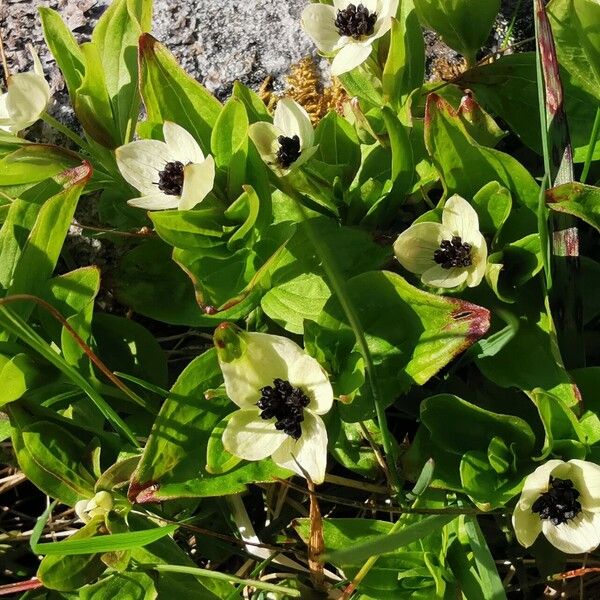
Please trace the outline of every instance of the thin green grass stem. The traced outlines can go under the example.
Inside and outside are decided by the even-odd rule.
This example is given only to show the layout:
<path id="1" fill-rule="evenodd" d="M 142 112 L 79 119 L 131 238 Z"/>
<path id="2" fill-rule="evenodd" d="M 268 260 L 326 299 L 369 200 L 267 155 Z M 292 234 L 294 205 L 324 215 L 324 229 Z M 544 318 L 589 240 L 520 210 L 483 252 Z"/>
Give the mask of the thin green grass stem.
<path id="1" fill-rule="evenodd" d="M 395 449 L 387 421 L 385 410 L 382 405 L 379 387 L 375 374 L 375 368 L 360 319 L 348 295 L 345 282 L 336 261 L 327 244 L 321 240 L 315 231 L 306 212 L 298 193 L 286 183 L 282 182 L 283 191 L 295 201 L 302 218 L 309 239 L 319 257 L 334 294 L 337 298 L 355 336 L 360 353 L 365 363 L 365 368 L 369 385 L 374 401 L 374 406 L 381 434 L 387 469 L 390 485 L 396 494 L 400 493 L 400 478 L 397 471 Z"/>
<path id="2" fill-rule="evenodd" d="M 269 583 L 258 580 L 240 578 L 229 574 L 196 567 L 192 567 L 181 565 L 167 565 L 163 564 L 149 565 L 141 564 L 137 566 L 142 570 L 151 570 L 159 572 L 178 573 L 188 574 L 201 578 L 206 578 L 240 584 L 271 592 L 286 594 L 286 597 L 294 598 L 301 597 L 301 591 L 283 586 Z"/>
<path id="3" fill-rule="evenodd" d="M 581 183 L 586 183 L 598 139 L 600 135 L 600 105 L 597 109 L 595 119 L 592 130 L 582 174 L 580 179 Z"/>

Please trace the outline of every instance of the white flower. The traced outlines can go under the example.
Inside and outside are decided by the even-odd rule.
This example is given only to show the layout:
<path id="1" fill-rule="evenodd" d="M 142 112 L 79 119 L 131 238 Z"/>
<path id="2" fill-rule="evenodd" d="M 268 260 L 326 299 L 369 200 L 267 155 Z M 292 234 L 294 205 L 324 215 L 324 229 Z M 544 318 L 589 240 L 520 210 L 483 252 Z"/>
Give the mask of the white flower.
<path id="1" fill-rule="evenodd" d="M 76 514 L 84 523 L 88 523 L 92 519 L 97 516 L 104 516 L 113 508 L 113 500 L 111 494 L 105 491 L 99 491 L 91 500 L 81 500 L 76 503 L 74 509 Z"/>
<path id="2" fill-rule="evenodd" d="M 387 33 L 391 27 L 392 19 L 397 13 L 399 0 L 364 0 L 356 5 L 350 0 L 333 0 L 333 6 L 317 3 L 307 6 L 302 13 L 301 22 L 303 28 L 314 41 L 320 51 L 326 54 L 336 54 L 331 66 L 332 75 L 338 76 L 351 70 L 363 63 L 370 55 L 373 42 Z"/>
<path id="3" fill-rule="evenodd" d="M 587 553 L 600 545 L 600 466 L 586 461 L 572 460 L 565 462 L 558 460 L 550 460 L 538 468 L 525 479 L 523 490 L 512 517 L 513 524 L 518 542 L 526 548 L 532 545 L 541 532 L 550 543 L 563 552 L 571 554 Z"/>
<path id="4" fill-rule="evenodd" d="M 191 209 L 203 200 L 213 188 L 215 173 L 215 165 L 212 156 L 205 157 L 196 140 L 182 127 L 172 122 L 166 121 L 163 126 L 164 141 L 154 140 L 138 140 L 117 148 L 116 158 L 119 169 L 125 180 L 140 192 L 143 196 L 128 201 L 129 205 L 150 210 L 174 209 L 185 210 Z"/>
<path id="5" fill-rule="evenodd" d="M 0 96 L 0 130 L 16 133 L 28 127 L 37 121 L 46 109 L 51 96 L 50 88 L 44 76 L 42 66 L 38 57 L 33 48 L 29 46 L 34 65 L 33 71 L 10 75 L 7 82 L 8 91 Z"/>
<path id="6" fill-rule="evenodd" d="M 314 144 L 314 131 L 310 118 L 304 108 L 291 99 L 283 98 L 278 101 L 274 115 L 274 123 L 260 122 L 252 124 L 249 129 L 249 135 L 266 165 L 267 164 L 280 176 L 287 175 L 291 170 L 299 167 L 311 158 L 317 148 Z"/>
<path id="7" fill-rule="evenodd" d="M 214 339 L 228 397 L 241 408 L 229 419 L 222 438 L 225 449 L 232 454 L 248 461 L 256 461 L 269 457 L 278 465 L 303 476 L 303 469 L 316 484 L 324 481 L 327 458 L 327 431 L 320 416 L 328 412 L 333 404 L 333 391 L 327 375 L 318 362 L 292 341 L 284 337 L 260 333 L 245 333 L 227 322 L 216 328 Z"/>
<path id="8" fill-rule="evenodd" d="M 442 223 L 424 222 L 412 225 L 399 236 L 394 245 L 395 256 L 406 270 L 421 276 L 422 283 L 434 287 L 453 288 L 466 283 L 470 288 L 480 284 L 485 274 L 487 258 L 487 248 L 485 240 L 479 230 L 478 215 L 468 202 L 459 196 L 454 194 L 445 204 L 442 215 Z"/>

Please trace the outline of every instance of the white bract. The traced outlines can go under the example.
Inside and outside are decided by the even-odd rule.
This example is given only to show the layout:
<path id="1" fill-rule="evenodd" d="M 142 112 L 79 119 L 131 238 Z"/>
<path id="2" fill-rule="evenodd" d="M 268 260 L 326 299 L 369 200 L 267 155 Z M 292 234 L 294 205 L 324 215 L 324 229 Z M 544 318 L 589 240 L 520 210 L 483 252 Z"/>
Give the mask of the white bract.
<path id="1" fill-rule="evenodd" d="M 398 237 L 394 245 L 395 255 L 405 269 L 420 276 L 423 283 L 432 287 L 453 288 L 465 283 L 469 287 L 474 287 L 480 284 L 485 274 L 487 258 L 487 248 L 485 240 L 479 230 L 478 215 L 468 202 L 459 196 L 454 195 L 446 201 L 442 214 L 442 223 L 428 222 L 413 224 Z"/>
<path id="2" fill-rule="evenodd" d="M 367 60 L 371 52 L 373 43 L 389 31 L 398 8 L 399 0 L 364 0 L 355 4 L 350 0 L 333 0 L 333 6 L 317 3 L 309 5 L 304 9 L 301 19 L 302 27 L 314 41 L 320 51 L 326 54 L 335 54 L 331 67 L 332 74 L 337 76 L 352 70 Z"/>
<path id="3" fill-rule="evenodd" d="M 99 491 L 91 500 L 81 500 L 76 503 L 74 509 L 76 514 L 84 523 L 88 523 L 92 519 L 97 516 L 105 516 L 113 507 L 113 500 L 111 494 L 106 491 Z"/>
<path id="4" fill-rule="evenodd" d="M 318 362 L 292 341 L 284 337 L 268 334 L 243 332 L 227 322 L 215 331 L 215 341 L 227 395 L 239 408 L 228 420 L 222 439 L 225 449 L 235 456 L 250 461 L 258 461 L 270 456 L 276 464 L 304 476 L 305 471 L 315 484 L 324 481 L 327 458 L 327 432 L 321 416 L 331 409 L 333 401 L 333 391 L 327 375 Z"/>
<path id="5" fill-rule="evenodd" d="M 116 157 L 118 167 L 123 177 L 129 184 L 140 192 L 142 196 L 128 201 L 129 205 L 150 210 L 174 209 L 185 210 L 191 209 L 203 200 L 213 188 L 215 173 L 215 164 L 212 156 L 205 157 L 200 147 L 192 135 L 182 127 L 172 122 L 166 121 L 163 126 L 164 141 L 154 140 L 138 140 L 117 148 Z"/>
<path id="6" fill-rule="evenodd" d="M 29 46 L 34 65 L 33 71 L 10 75 L 7 82 L 7 91 L 0 96 L 0 129 L 12 133 L 17 133 L 35 123 L 45 111 L 51 96 L 50 88 L 44 76 L 42 66 L 38 57 L 33 48 Z"/>
<path id="7" fill-rule="evenodd" d="M 274 123 L 260 122 L 252 124 L 249 129 L 249 135 L 264 162 L 280 176 L 287 175 L 291 170 L 299 167 L 312 157 L 317 148 L 314 144 L 314 130 L 309 116 L 303 107 L 291 99 L 283 98 L 278 101 L 274 114 Z"/>
<path id="8" fill-rule="evenodd" d="M 525 547 L 530 547 L 542 532 L 550 543 L 563 552 L 570 554 L 579 554 L 591 551 L 600 544 L 600 466 L 590 462 L 579 460 L 571 460 L 567 462 L 559 460 L 550 460 L 539 467 L 525 479 L 523 490 L 512 517 L 513 526 L 519 543 Z"/>

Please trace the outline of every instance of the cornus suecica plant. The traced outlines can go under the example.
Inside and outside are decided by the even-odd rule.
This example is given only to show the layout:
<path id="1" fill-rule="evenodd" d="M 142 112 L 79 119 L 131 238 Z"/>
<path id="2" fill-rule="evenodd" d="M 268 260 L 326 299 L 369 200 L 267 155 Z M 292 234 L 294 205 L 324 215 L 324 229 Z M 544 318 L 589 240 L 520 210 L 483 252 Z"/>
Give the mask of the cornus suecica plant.
<path id="1" fill-rule="evenodd" d="M 302 13 L 302 26 L 322 53 L 334 55 L 331 67 L 333 75 L 341 75 L 359 66 L 369 58 L 374 42 L 390 31 L 392 20 L 398 10 L 399 0 L 365 0 L 359 3 L 355 3 L 348 0 L 334 0 L 333 6 L 318 3 L 307 6 Z"/>
<path id="2" fill-rule="evenodd" d="M 574 459 L 567 462 L 559 460 L 551 460 L 540 466 L 525 479 L 521 495 L 513 514 L 513 523 L 518 541 L 526 547 L 531 546 L 540 534 L 544 535 L 551 544 L 563 552 L 570 554 L 579 554 L 593 551 L 600 543 L 600 466 L 590 462 Z"/>
<path id="3" fill-rule="evenodd" d="M 0 514 L 4 562 L 0 594 L 57 598 L 335 598 L 354 599 L 600 597 L 593 564 L 600 539 L 600 305 L 597 292 L 600 249 L 600 3 L 596 0 L 533 0 L 515 5 L 497 0 L 323 0 L 303 6 L 297 32 L 313 40 L 320 59 L 295 66 L 283 87 L 233 85 L 229 98 L 218 100 L 178 64 L 168 45 L 152 37 L 152 0 L 113 0 L 82 45 L 54 9 L 39 8 L 44 35 L 70 98 L 69 110 L 52 101 L 49 89 L 63 89 L 54 71 L 47 82 L 37 55 L 49 64 L 44 48 L 0 54 L 6 81 L 0 95 L 0 442 L 6 467 L 0 468 Z M 203 45 L 217 30 L 223 51 L 246 62 L 223 45 L 225 21 L 197 2 Z M 15 31 L 23 3 L 3 4 L 1 34 Z M 535 44 L 521 44 L 521 15 L 530 10 L 537 29 Z M 439 37 L 461 55 L 449 65 L 437 52 Z M 322 57 L 331 61 L 331 73 L 315 74 Z M 491 30 L 508 17 L 508 32 Z M 481 45 L 500 36 L 496 49 Z"/>
<path id="4" fill-rule="evenodd" d="M 127 201 L 129 205 L 150 210 L 178 209 L 183 210 L 191 209 L 203 200 L 213 187 L 215 172 L 215 166 L 212 156 L 205 157 L 196 140 L 182 127 L 172 122 L 166 121 L 163 126 L 164 141 L 154 140 L 138 140 L 120 147 L 115 151 L 118 168 L 125 180 L 144 195 Z"/>
<path id="5" fill-rule="evenodd" d="M 283 98 L 278 101 L 273 118 L 273 123 L 261 122 L 252 124 L 249 129 L 249 136 L 267 165 L 278 175 L 282 176 L 301 166 L 313 156 L 317 149 L 314 143 L 314 132 L 310 118 L 304 108 L 291 99 Z"/>
<path id="6" fill-rule="evenodd" d="M 474 287 L 480 284 L 485 274 L 487 255 L 487 248 L 485 240 L 479 229 L 478 217 L 476 212 L 465 199 L 455 195 L 446 201 L 441 216 L 441 222 L 420 222 L 412 225 L 401 234 L 394 243 L 394 254 L 405 269 L 420 276 L 423 283 L 432 287 L 453 288 L 465 283 L 469 287 Z"/>
<path id="7" fill-rule="evenodd" d="M 233 455 L 252 461 L 271 457 L 276 464 L 304 476 L 308 475 L 314 483 L 320 483 L 324 481 L 327 459 L 327 433 L 321 416 L 331 409 L 333 402 L 333 392 L 327 374 L 315 359 L 311 357 L 294 342 L 284 337 L 259 333 L 244 333 L 231 324 L 223 324 L 215 331 L 214 339 L 227 395 L 239 408 L 230 418 L 223 433 L 223 447 Z"/>

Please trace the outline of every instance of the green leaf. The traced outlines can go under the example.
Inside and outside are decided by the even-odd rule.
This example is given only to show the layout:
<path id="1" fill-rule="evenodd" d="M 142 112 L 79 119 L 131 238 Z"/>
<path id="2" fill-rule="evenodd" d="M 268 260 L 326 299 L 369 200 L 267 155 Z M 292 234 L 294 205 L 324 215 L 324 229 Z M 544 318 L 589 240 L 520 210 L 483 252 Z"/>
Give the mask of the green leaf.
<path id="1" fill-rule="evenodd" d="M 85 71 L 85 58 L 74 37 L 57 11 L 41 5 L 38 9 L 46 42 L 64 77 L 72 102 L 76 98 L 75 93 L 82 83 Z"/>
<path id="2" fill-rule="evenodd" d="M 47 556 L 42 560 L 38 569 L 37 576 L 45 587 L 53 590 L 64 591 L 77 591 L 85 585 L 95 580 L 106 570 L 106 566 L 102 561 L 100 555 L 96 554 L 81 555 L 69 556 L 57 555 Z M 103 526 L 103 519 L 94 519 L 70 537 L 72 542 L 86 542 L 98 534 Z"/>
<path id="3" fill-rule="evenodd" d="M 469 540 L 477 570 L 478 571 L 481 590 L 486 600 L 506 600 L 506 593 L 502 581 L 499 576 L 495 560 L 488 546 L 487 542 L 475 517 L 471 517 L 464 515 L 464 527 Z"/>
<path id="4" fill-rule="evenodd" d="M 339 79 L 351 98 L 355 96 L 360 99 L 363 112 L 367 112 L 370 104 L 378 107 L 383 105 L 382 90 L 380 81 L 373 75 L 365 69 L 361 67 L 357 67 L 351 71 L 340 75 Z"/>
<path id="5" fill-rule="evenodd" d="M 380 467 L 377 458 L 366 437 L 360 424 L 340 421 L 339 435 L 334 441 L 334 445 L 330 450 L 335 459 L 348 469 L 368 479 L 376 479 L 380 473 Z M 367 421 L 362 423 L 370 434 L 370 439 L 379 445 L 381 442 L 381 434 L 374 421 Z"/>
<path id="6" fill-rule="evenodd" d="M 449 452 L 461 455 L 471 450 L 487 451 L 490 440 L 490 432 L 499 437 L 508 445 L 514 445 L 516 452 L 523 456 L 529 456 L 535 444 L 535 437 L 531 428 L 524 419 L 511 415 L 502 415 L 479 407 L 450 394 L 441 394 L 426 399 L 421 405 L 420 415 L 423 423 L 430 432 L 437 445 Z M 448 427 L 448 423 L 452 423 L 452 427 Z"/>
<path id="7" fill-rule="evenodd" d="M 250 483 L 273 483 L 276 478 L 284 479 L 291 476 L 292 472 L 277 466 L 269 459 L 255 462 L 244 462 L 224 474 L 187 479 L 181 482 L 168 482 L 153 492 L 148 501 L 165 501 L 180 498 L 190 498 L 217 497 L 245 492 Z"/>
<path id="8" fill-rule="evenodd" d="M 12 441 L 19 466 L 29 480 L 45 493 L 72 507 L 80 499 L 91 498 L 94 494 L 94 478 L 85 468 L 82 463 L 82 457 L 85 453 L 85 445 L 63 428 L 53 423 L 40 420 L 16 403 L 12 403 L 6 407 L 13 428 Z"/>
<path id="9" fill-rule="evenodd" d="M 382 112 L 385 125 L 389 138 L 392 157 L 390 178 L 393 184 L 390 194 L 402 197 L 411 189 L 414 175 L 414 165 L 412 148 L 410 142 L 407 128 L 403 125 L 395 114 L 388 107 L 384 107 Z"/>
<path id="10" fill-rule="evenodd" d="M 261 306 L 268 316 L 289 331 L 296 333 L 302 333 L 305 320 L 316 320 L 330 294 L 319 258 L 306 252 L 306 246 L 310 244 L 305 225 L 298 225 L 296 232 L 283 251 L 271 274 L 271 289 L 262 297 Z M 346 277 L 381 267 L 389 257 L 390 250 L 374 243 L 371 235 L 361 229 L 341 226 L 329 219 L 318 218 L 310 220 L 310 226 L 335 249 L 340 269 Z M 309 286 L 313 294 L 308 294 L 302 286 Z"/>
<path id="11" fill-rule="evenodd" d="M 105 79 L 106 90 L 112 109 L 114 128 L 118 134 L 118 142 L 127 143 L 132 139 L 140 105 L 140 98 L 138 88 L 138 40 L 141 34 L 150 29 L 152 5 L 151 0 L 114 0 L 103 14 L 93 31 L 92 42 L 98 53 Z M 94 68 L 97 77 L 99 72 Z"/>
<path id="12" fill-rule="evenodd" d="M 317 320 L 325 304 L 331 295 L 330 289 L 321 275 L 314 273 L 305 273 L 270 289 L 261 299 L 261 306 L 267 316 L 290 332 L 300 334 L 304 332 L 304 320 Z"/>
<path id="13" fill-rule="evenodd" d="M 145 327 L 133 320 L 108 314 L 103 313 L 94 315 L 93 327 L 95 347 L 96 351 L 111 371 L 119 370 L 146 380 L 156 385 L 163 387 L 167 385 L 168 377 L 168 368 L 165 353 L 156 339 Z"/>
<path id="14" fill-rule="evenodd" d="M 456 518 L 456 515 L 435 515 L 426 517 L 419 521 L 408 525 L 396 532 L 377 537 L 366 543 L 354 543 L 352 547 L 325 553 L 320 560 L 333 563 L 347 561 L 355 564 L 360 561 L 364 561 L 370 557 L 391 552 L 399 548 L 410 544 L 438 531 L 447 524 Z"/>
<path id="15" fill-rule="evenodd" d="M 495 240 L 498 236 L 499 231 L 508 218 L 512 207 L 512 199 L 510 191 L 496 181 L 492 181 L 487 184 L 478 191 L 473 197 L 472 204 L 478 215 L 480 230 L 483 234 Z"/>
<path id="16" fill-rule="evenodd" d="M 36 183 L 48 178 L 53 177 L 66 170 L 72 168 L 81 163 L 81 159 L 74 153 L 55 146 L 38 144 L 29 144 L 16 150 L 0 160 L 0 180 L 3 185 L 11 185 L 31 183 Z"/>
<path id="17" fill-rule="evenodd" d="M 397 110 L 401 107 L 412 92 L 423 84 L 425 72 L 425 49 L 422 31 L 415 10 L 413 0 L 402 0 L 399 17 L 392 22 L 390 46 L 382 77 L 384 100 L 389 103 Z"/>
<path id="18" fill-rule="evenodd" d="M 339 168 L 342 180 L 347 186 L 351 183 L 360 165 L 361 159 L 360 144 L 354 128 L 342 117 L 334 111 L 330 111 L 319 123 L 315 131 L 315 143 L 318 147 L 315 158 L 323 163 Z"/>
<path id="19" fill-rule="evenodd" d="M 157 598 L 157 594 L 153 579 L 147 574 L 126 572 L 111 575 L 92 585 L 86 586 L 81 589 L 79 593 L 80 600 L 153 600 Z"/>
<path id="20" fill-rule="evenodd" d="M 19 198 L 13 200 L 10 206 L 0 232 L 0 290 L 4 291 L 10 284 L 30 231 L 33 227 L 40 209 L 44 202 L 63 188 L 53 180 L 49 179 L 29 189 Z"/>
<path id="21" fill-rule="evenodd" d="M 228 197 L 232 199 L 236 198 L 242 190 L 242 185 L 245 181 L 246 167 L 246 158 L 248 150 L 248 132 L 249 122 L 245 107 L 242 101 L 234 97 L 228 100 L 218 117 L 214 125 L 211 136 L 211 148 L 217 167 L 228 174 L 225 181 L 228 192 Z"/>
<path id="22" fill-rule="evenodd" d="M 488 111 L 503 118 L 527 146 L 541 154 L 540 122 L 538 106 L 538 96 L 535 52 L 526 52 L 503 56 L 492 63 L 469 70 L 461 78 L 459 82 L 462 88 L 473 90 L 478 101 L 484 105 Z M 568 71 L 561 69 L 561 78 L 563 86 L 569 129 L 574 150 L 574 162 L 585 162 L 592 125 L 599 101 L 585 89 L 579 86 Z M 597 144 L 593 159 L 600 159 L 600 144 Z"/>
<path id="23" fill-rule="evenodd" d="M 33 551 L 38 554 L 57 556 L 66 556 L 121 551 L 145 546 L 174 533 L 180 525 L 174 525 L 164 525 L 159 528 L 106 535 L 97 535 L 83 539 L 73 539 L 74 536 L 61 542 L 37 544 Z"/>
<path id="24" fill-rule="evenodd" d="M 450 3 L 446 0 L 414 0 L 417 13 L 422 24 L 436 31 L 442 38 L 445 43 L 465 57 L 469 65 L 474 65 L 477 52 L 485 42 L 500 8 L 500 0 L 484 0 L 474 3 L 470 0 L 454 0 Z"/>
<path id="25" fill-rule="evenodd" d="M 593 227 L 600 232 L 600 188 L 578 183 L 567 183 L 546 191 L 546 198 L 547 206 L 554 211 L 569 214 L 579 218 Z"/>
<path id="26" fill-rule="evenodd" d="M 537 211 L 539 195 L 539 189 L 534 179 L 525 168 L 512 157 L 496 150 L 479 145 L 467 132 L 463 123 L 449 103 L 435 94 L 430 94 L 428 98 L 425 119 L 425 136 L 427 149 L 441 176 L 447 195 L 456 193 L 470 201 L 480 189 L 491 181 L 497 181 L 509 190 L 513 198 L 519 204 L 513 204 L 512 214 L 504 227 L 503 235 L 509 235 L 511 239 L 517 239 L 537 230 Z"/>
<path id="27" fill-rule="evenodd" d="M 186 211 L 172 210 L 151 212 L 150 217 L 159 236 L 167 243 L 177 248 L 196 250 L 213 246 L 222 245 L 222 239 L 227 228 L 223 209 L 209 201 L 200 205 L 197 209 Z"/>
<path id="28" fill-rule="evenodd" d="M 486 279 L 497 296 L 505 302 L 514 303 L 523 285 L 537 275 L 543 269 L 543 260 L 540 243 L 540 238 L 538 234 L 534 233 L 512 243 L 505 245 L 501 251 L 491 254 L 488 258 L 488 263 L 486 273 Z"/>
<path id="29" fill-rule="evenodd" d="M 207 450 L 206 471 L 211 474 L 218 475 L 225 473 L 229 471 L 240 463 L 242 459 L 232 455 L 225 450 L 222 441 L 222 436 L 228 421 L 233 413 L 229 414 L 216 425 L 211 434 L 207 446 Z"/>
<path id="30" fill-rule="evenodd" d="M 40 296 L 46 281 L 51 275 L 58 260 L 67 233 L 71 224 L 79 198 L 91 174 L 91 167 L 86 163 L 81 166 L 66 172 L 66 178 L 65 189 L 47 200 L 40 209 L 37 218 L 24 246 L 18 264 L 15 268 L 11 284 L 7 291 L 7 295 L 27 293 Z M 24 317 L 30 314 L 33 308 L 33 303 L 24 302 L 13 306 L 14 313 Z"/>
<path id="31" fill-rule="evenodd" d="M 139 502 L 146 490 L 154 492 L 153 486 L 160 482 L 161 486 L 168 481 L 185 481 L 196 476 L 203 470 L 207 444 L 214 428 L 229 410 L 229 401 L 225 398 L 210 391 L 222 383 L 222 374 L 217 362 L 215 349 L 211 349 L 193 360 L 178 378 L 157 417 L 145 447 L 140 463 L 132 477 L 129 492 L 130 498 Z"/>
<path id="32" fill-rule="evenodd" d="M 100 271 L 96 266 L 81 268 L 52 279 L 48 281 L 42 294 L 43 298 L 56 308 L 84 341 L 88 342 L 91 335 L 91 325 L 95 299 L 100 289 Z M 49 335 L 61 348 L 66 361 L 70 364 L 79 367 L 82 372 L 92 376 L 91 367 L 87 356 L 68 330 L 59 323 L 43 309 L 38 309 L 39 317 Z"/>
<path id="33" fill-rule="evenodd" d="M 177 63 L 172 54 L 149 34 L 144 34 L 140 39 L 140 83 L 142 96 L 147 113 L 148 122 L 152 125 L 162 124 L 166 119 L 175 122 L 190 132 L 196 138 L 206 155 L 210 150 L 211 133 L 223 106 L 204 87 L 189 76 Z"/>
<path id="34" fill-rule="evenodd" d="M 86 65 L 84 78 L 74 97 L 74 105 L 75 111 L 86 133 L 95 141 L 108 148 L 115 148 L 120 145 L 122 137 L 114 121 L 113 108 L 106 84 L 105 76 L 106 72 L 102 63 L 102 59 L 98 45 L 89 42 L 82 45 L 81 49 Z"/>
<path id="35" fill-rule="evenodd" d="M 234 81 L 232 96 L 242 101 L 245 107 L 250 123 L 265 121 L 271 122 L 271 116 L 265 104 L 259 96 L 252 90 L 238 81 Z"/>
<path id="36" fill-rule="evenodd" d="M 461 488 L 476 504 L 482 510 L 488 511 L 495 508 L 504 507 L 512 498 L 518 494 L 522 487 L 522 475 L 511 472 L 499 474 L 490 463 L 486 453 L 478 451 L 469 451 L 464 454 L 460 460 L 460 476 Z"/>
<path id="37" fill-rule="evenodd" d="M 546 12 L 550 21 L 560 64 L 571 73 L 577 85 L 595 96 L 600 102 L 600 33 L 597 26 L 600 21 L 600 7 L 595 0 L 553 0 L 546 6 Z"/>
<path id="38" fill-rule="evenodd" d="M 383 400 L 388 405 L 413 384 L 422 385 L 456 356 L 465 350 L 487 331 L 489 315 L 487 309 L 453 298 L 447 298 L 428 293 L 411 286 L 401 276 L 388 272 L 366 272 L 347 281 L 347 291 L 350 299 L 356 307 L 375 365 L 375 371 L 380 380 Z M 349 327 L 337 300 L 333 297 L 326 305 L 318 322 L 325 330 L 324 335 L 334 346 L 341 341 L 342 336 L 348 336 Z M 348 347 L 341 347 L 340 364 L 345 364 L 348 354 Z"/>
<path id="39" fill-rule="evenodd" d="M 225 210 L 225 215 L 228 219 L 236 221 L 242 221 L 242 223 L 231 236 L 227 243 L 227 247 L 232 250 L 245 244 L 245 237 L 253 235 L 259 216 L 261 207 L 260 199 L 254 189 L 249 185 L 243 185 L 243 193 Z"/>
<path id="40" fill-rule="evenodd" d="M 0 408 L 4 405 L 19 399 L 29 389 L 41 383 L 43 375 L 34 361 L 26 354 L 20 353 L 5 361 L 5 358 L 0 354 L 0 381 L 2 381 L 2 386 L 0 389 Z"/>
<path id="41" fill-rule="evenodd" d="M 542 455 L 545 459 L 552 452 L 555 446 L 555 442 L 560 442 L 566 440 L 577 440 L 586 444 L 586 437 L 573 411 L 558 397 L 539 389 L 534 389 L 529 395 L 537 408 L 545 431 L 545 440 Z"/>
<path id="42" fill-rule="evenodd" d="M 579 404 L 579 393 L 560 361 L 555 341 L 548 331 L 548 326 L 545 318 L 536 323 L 531 319 L 522 318 L 518 333 L 497 353 L 492 357 L 477 358 L 475 362 L 485 377 L 502 387 L 516 387 L 527 393 L 539 388 L 556 395 L 570 408 Z M 523 356 L 529 357 L 527 370 L 523 368 Z"/>
<path id="43" fill-rule="evenodd" d="M 241 301 L 215 315 L 210 315 L 204 312 L 208 307 L 200 307 L 196 299 L 194 287 L 188 276 L 179 269 L 173 268 L 172 249 L 161 240 L 150 239 L 145 241 L 124 256 L 121 262 L 111 274 L 114 294 L 123 305 L 132 307 L 136 312 L 156 320 L 171 324 L 194 326 L 212 326 L 223 320 L 235 320 L 248 313 L 253 300 Z"/>

